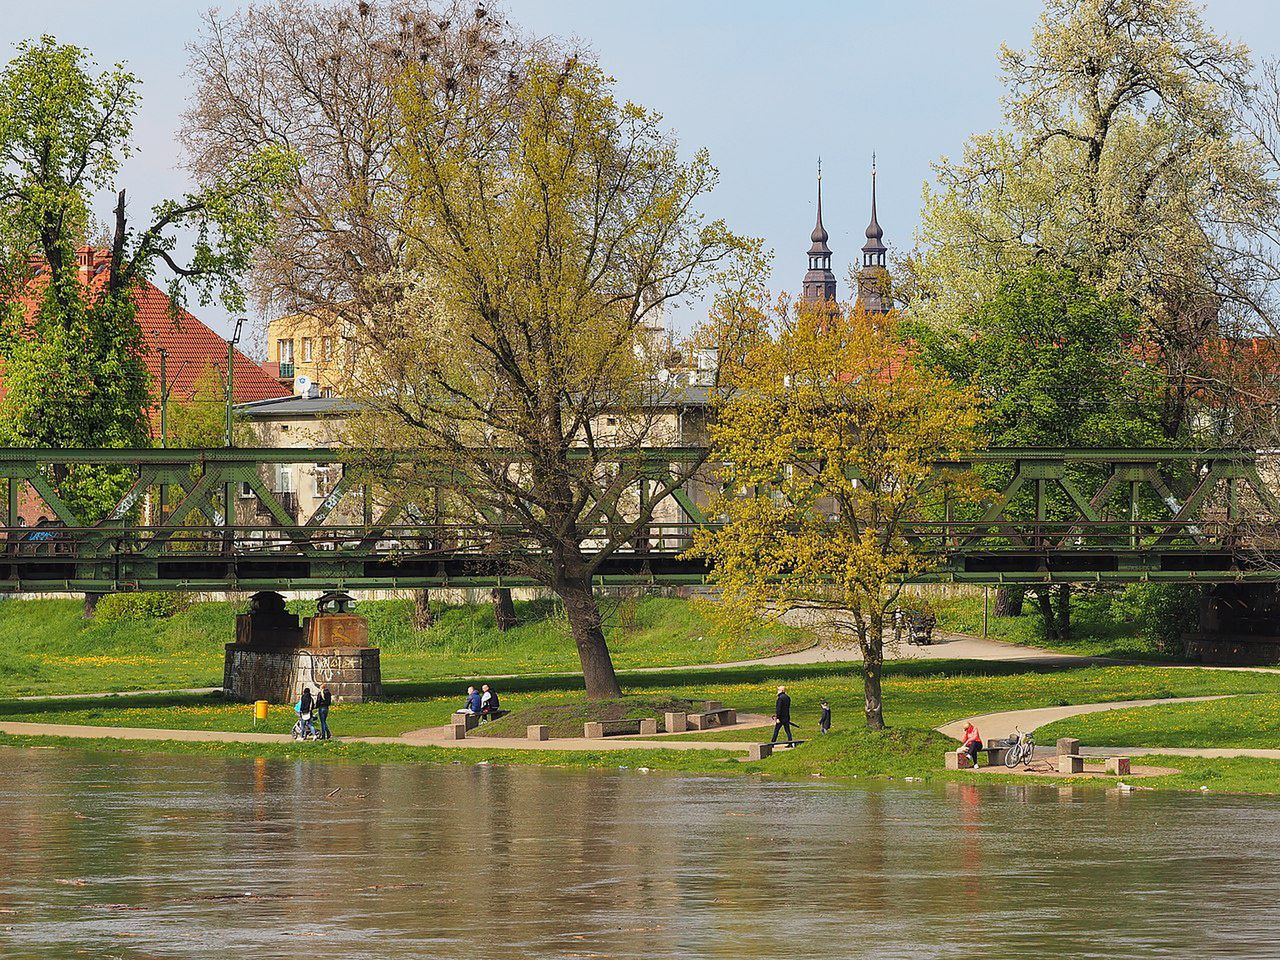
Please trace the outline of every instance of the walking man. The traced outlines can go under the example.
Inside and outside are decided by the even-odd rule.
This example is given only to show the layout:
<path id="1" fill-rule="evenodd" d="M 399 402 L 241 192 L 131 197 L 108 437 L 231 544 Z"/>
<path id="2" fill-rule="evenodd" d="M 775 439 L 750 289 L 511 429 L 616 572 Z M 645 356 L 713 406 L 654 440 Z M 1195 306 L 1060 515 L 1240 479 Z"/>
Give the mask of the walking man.
<path id="1" fill-rule="evenodd" d="M 320 740 L 326 740 L 332 737 L 327 723 L 327 719 L 332 701 L 331 691 L 325 683 L 316 698 L 316 708 L 320 724 L 319 735 Z"/>
<path id="2" fill-rule="evenodd" d="M 790 717 L 791 699 L 786 692 L 785 686 L 779 686 L 778 690 L 774 716 L 775 726 L 770 743 L 776 742 L 780 731 L 785 728 L 787 741 L 794 740 Z"/>

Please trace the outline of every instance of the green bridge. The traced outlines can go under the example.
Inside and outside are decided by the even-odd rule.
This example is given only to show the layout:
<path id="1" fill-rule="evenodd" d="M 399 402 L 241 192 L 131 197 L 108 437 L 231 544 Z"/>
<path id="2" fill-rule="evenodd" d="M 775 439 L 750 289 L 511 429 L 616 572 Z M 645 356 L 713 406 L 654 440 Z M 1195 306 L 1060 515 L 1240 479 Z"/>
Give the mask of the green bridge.
<path id="1" fill-rule="evenodd" d="M 0 533 L 0 592 L 225 591 L 406 588 L 524 584 L 510 572 L 512 555 L 540 549 L 517 525 L 439 521 L 403 502 L 349 449 L 66 450 L 0 449 L 0 481 L 7 492 L 7 523 Z M 906 534 L 935 560 L 923 580 L 988 584 L 1163 581 L 1234 583 L 1280 582 L 1280 486 L 1251 450 L 1062 450 L 1026 448 L 985 450 L 961 463 L 938 463 L 939 468 L 973 467 L 989 491 L 983 503 L 954 508 L 944 497 L 933 514 L 912 519 Z M 698 584 L 708 575 L 704 562 L 681 557 L 695 528 L 711 523 L 691 489 L 681 489 L 600 568 L 601 585 Z M 77 515 L 60 489 L 82 464 L 110 467 L 127 489 L 104 518 L 90 524 Z M 653 448 L 618 454 L 643 459 L 655 476 L 703 458 L 704 450 Z M 312 489 L 300 493 L 298 477 L 306 478 Z"/>

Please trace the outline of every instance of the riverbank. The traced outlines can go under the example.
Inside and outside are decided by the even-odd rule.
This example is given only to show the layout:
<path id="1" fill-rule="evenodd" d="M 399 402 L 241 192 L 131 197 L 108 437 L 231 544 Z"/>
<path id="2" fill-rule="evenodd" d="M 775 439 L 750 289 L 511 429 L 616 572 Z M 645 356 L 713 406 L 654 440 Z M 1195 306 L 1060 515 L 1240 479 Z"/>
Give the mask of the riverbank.
<path id="1" fill-rule="evenodd" d="M 655 702 L 717 699 L 744 713 L 770 715 L 777 684 L 787 685 L 804 744 L 759 762 L 741 763 L 743 741 L 766 741 L 768 730 L 724 730 L 681 738 L 699 742 L 697 750 L 658 749 L 610 740 L 608 748 L 557 749 L 553 741 L 536 750 L 494 745 L 458 749 L 420 737 L 413 744 L 397 739 L 446 723 L 459 702 L 455 682 L 388 684 L 388 700 L 336 707 L 330 721 L 339 737 L 366 739 L 299 744 L 283 739 L 294 721 L 291 710 L 275 708 L 256 732 L 281 739 L 272 742 L 242 743 L 256 731 L 249 707 L 209 695 L 169 694 L 87 700 L 0 701 L 0 723 L 36 723 L 162 730 L 216 731 L 223 742 L 125 741 L 97 738 L 4 736 L 0 742 L 30 746 L 72 743 L 97 749 L 262 756 L 331 762 L 396 762 L 526 764 L 578 767 L 646 769 L 778 777 L 940 781 L 972 779 L 972 774 L 942 770 L 942 755 L 954 742 L 933 729 L 964 715 L 1075 704 L 1211 696 L 1280 698 L 1280 675 L 1274 673 L 1146 666 L 1043 667 L 1018 661 L 987 662 L 932 660 L 887 663 L 883 684 L 889 730 L 875 734 L 861 729 L 861 682 L 857 669 L 845 664 L 778 664 L 623 674 L 626 697 L 615 709 L 650 711 Z M 1143 761 L 1176 769 L 1178 774 L 1144 779 L 1143 786 L 1199 791 L 1202 786 L 1221 791 L 1280 795 L 1280 762 L 1260 758 L 1155 757 Z M 503 705 L 519 713 L 583 705 L 577 677 L 525 677 L 503 683 Z M 825 697 L 836 709 L 836 733 L 815 738 L 818 702 Z M 983 778 L 1017 782 L 1019 774 L 983 774 Z M 987 729 L 985 736 L 1002 736 L 1009 731 Z M 1178 709 L 1191 704 L 1142 709 Z"/>
<path id="2" fill-rule="evenodd" d="M 0 697 L 73 694 L 82 692 L 214 687 L 222 685 L 223 647 L 235 637 L 235 617 L 245 603 L 228 601 L 188 603 L 181 596 L 166 616 L 112 619 L 107 611 L 85 621 L 82 601 L 68 599 L 0 600 Z M 361 601 L 358 611 L 369 620 L 371 640 L 380 647 L 384 678 L 423 681 L 445 677 L 576 672 L 580 664 L 560 605 L 549 599 L 517 602 L 517 626 L 505 632 L 497 630 L 491 603 L 433 604 L 434 625 L 420 631 L 412 623 L 412 603 L 407 600 Z M 810 630 L 763 622 L 745 637 L 730 635 L 699 601 L 657 596 L 602 598 L 601 609 L 614 662 L 621 669 L 677 666 L 689 663 L 733 662 L 794 652 L 813 646 L 817 639 Z M 314 614 L 314 601 L 290 601 L 290 611 L 301 616 Z"/>

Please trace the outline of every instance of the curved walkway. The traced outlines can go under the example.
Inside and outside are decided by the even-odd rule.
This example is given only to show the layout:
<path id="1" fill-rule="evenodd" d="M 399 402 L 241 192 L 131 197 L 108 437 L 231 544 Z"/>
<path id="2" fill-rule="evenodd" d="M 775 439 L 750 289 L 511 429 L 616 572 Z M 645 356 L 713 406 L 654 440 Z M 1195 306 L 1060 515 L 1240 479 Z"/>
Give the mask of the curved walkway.
<path id="1" fill-rule="evenodd" d="M 1193 697 L 1119 701 L 1006 711 L 963 718 L 936 728 L 938 732 L 957 740 L 961 739 L 965 725 L 971 721 L 981 730 L 985 727 L 997 730 L 1019 728 L 1028 733 L 1041 726 L 1071 717 L 1112 710 L 1200 702 L 1232 698 L 1236 694 Z M 1160 755 L 1214 758 L 1249 757 L 1280 760 L 1280 749 L 1215 747 L 1211 748 L 1147 747 L 1081 747 L 1080 754 L 1088 756 L 1141 756 Z"/>

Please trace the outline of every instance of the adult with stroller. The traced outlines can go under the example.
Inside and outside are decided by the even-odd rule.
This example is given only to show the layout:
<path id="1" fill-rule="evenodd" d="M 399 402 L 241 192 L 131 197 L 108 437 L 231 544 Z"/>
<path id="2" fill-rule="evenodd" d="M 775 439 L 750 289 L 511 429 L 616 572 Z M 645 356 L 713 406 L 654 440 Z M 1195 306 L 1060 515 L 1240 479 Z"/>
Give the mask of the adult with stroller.
<path id="1" fill-rule="evenodd" d="M 313 695 L 309 687 L 304 687 L 300 698 L 295 707 L 299 719 L 294 728 L 294 738 L 299 740 L 316 739 L 316 732 L 313 722 L 313 714 L 314 702 Z"/>

